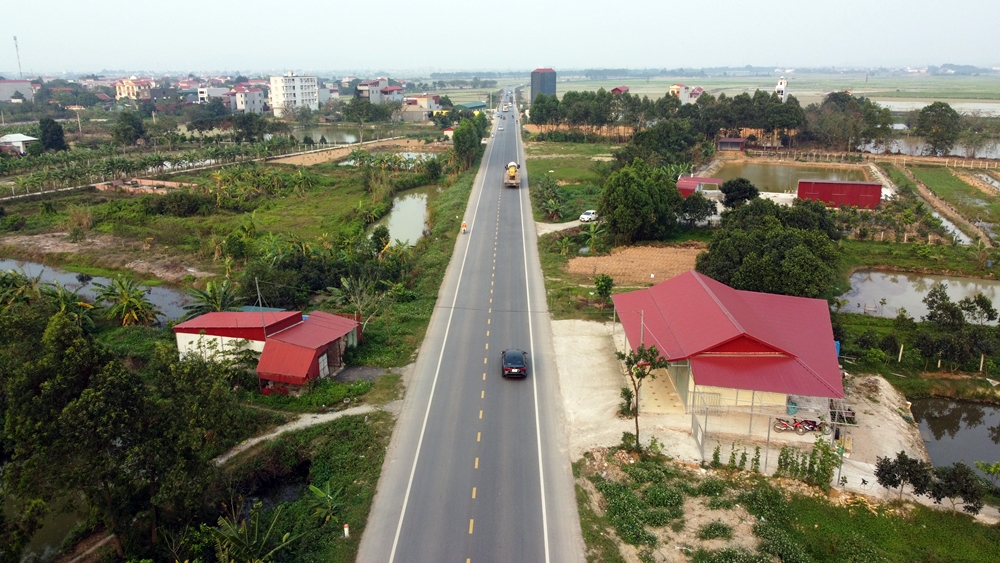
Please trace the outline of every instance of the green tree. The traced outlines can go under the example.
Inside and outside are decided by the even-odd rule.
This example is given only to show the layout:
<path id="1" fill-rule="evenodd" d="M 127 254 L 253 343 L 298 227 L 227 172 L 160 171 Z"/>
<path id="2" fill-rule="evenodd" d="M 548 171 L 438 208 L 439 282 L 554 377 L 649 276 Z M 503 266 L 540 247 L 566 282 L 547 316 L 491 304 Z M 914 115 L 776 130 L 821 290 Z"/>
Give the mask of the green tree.
<path id="1" fill-rule="evenodd" d="M 683 216 L 688 222 L 688 226 L 692 227 L 697 223 L 703 221 L 716 214 L 716 206 L 715 202 L 708 199 L 700 192 L 697 191 L 684 199 L 682 207 Z"/>
<path id="2" fill-rule="evenodd" d="M 453 147 L 456 158 L 460 164 L 462 169 L 468 169 L 473 163 L 479 152 L 482 138 L 475 124 L 474 120 L 466 119 L 461 121 L 455 129 L 453 135 Z"/>
<path id="3" fill-rule="evenodd" d="M 123 326 L 138 325 L 149 325 L 155 323 L 160 311 L 148 300 L 147 296 L 150 290 L 142 287 L 132 279 L 122 275 L 118 275 L 108 284 L 93 283 L 99 290 L 97 301 L 109 304 L 105 311 L 108 318 L 119 320 Z"/>
<path id="4" fill-rule="evenodd" d="M 189 289 L 187 293 L 193 299 L 192 303 L 184 307 L 185 313 L 182 318 L 185 320 L 199 316 L 209 312 L 239 311 L 242 300 L 236 287 L 232 285 L 228 278 L 219 282 L 209 280 L 204 290 L 193 288 Z"/>
<path id="5" fill-rule="evenodd" d="M 602 309 L 610 299 L 612 290 L 615 284 L 613 279 L 610 275 L 604 274 L 599 274 L 595 276 L 595 289 L 602 301 Z"/>
<path id="6" fill-rule="evenodd" d="M 939 505 L 943 499 L 948 499 L 953 509 L 953 514 L 957 513 L 957 507 L 960 499 L 964 511 L 974 515 L 979 513 L 984 505 L 985 488 L 981 479 L 969 466 L 962 462 L 957 462 L 950 466 L 935 467 L 934 474 L 934 479 L 929 488 L 928 493 Z"/>
<path id="7" fill-rule="evenodd" d="M 144 138 L 146 134 L 142 121 L 139 115 L 131 111 L 127 110 L 120 113 L 112 129 L 112 138 L 115 143 L 124 146 L 129 146 L 134 144 L 140 139 Z"/>
<path id="8" fill-rule="evenodd" d="M 359 142 L 363 142 L 364 124 L 373 120 L 374 114 L 373 104 L 367 99 L 355 98 L 346 104 L 343 110 L 343 117 L 345 121 L 357 123 L 359 131 Z"/>
<path id="9" fill-rule="evenodd" d="M 668 177 L 662 168 L 651 168 L 640 158 L 636 158 L 633 163 L 612 174 L 606 182 L 599 201 L 598 211 L 614 237 L 616 244 L 627 244 L 634 239 L 645 240 L 663 240 L 676 229 L 677 217 L 683 205 L 683 201 L 672 179 Z"/>
<path id="10" fill-rule="evenodd" d="M 64 137 L 64 131 L 62 125 L 47 117 L 39 120 L 40 136 L 41 145 L 47 150 L 56 151 L 64 151 L 68 149 Z"/>
<path id="11" fill-rule="evenodd" d="M 655 379 L 654 370 L 668 368 L 669 362 L 662 357 L 655 346 L 645 347 L 641 343 L 637 350 L 630 350 L 626 353 L 618 351 L 616 355 L 619 360 L 625 363 L 626 370 L 633 388 L 635 400 L 635 407 L 633 413 L 633 417 L 635 421 L 636 450 L 641 452 L 641 443 L 639 431 L 639 392 L 643 383 L 647 378 L 651 380 Z"/>
<path id="12" fill-rule="evenodd" d="M 263 140 L 264 136 L 268 131 L 268 124 L 266 119 L 259 114 L 253 113 L 244 113 L 233 116 L 232 122 L 234 135 L 234 140 L 239 143 L 242 142 L 258 142 Z"/>
<path id="13" fill-rule="evenodd" d="M 728 209 L 733 209 L 759 196 L 759 191 L 747 178 L 736 178 L 725 181 L 721 186 L 720 189 L 724 196 L 723 205 Z"/>
<path id="14" fill-rule="evenodd" d="M 961 117 L 950 105 L 944 102 L 937 101 L 921 109 L 918 116 L 914 133 L 924 138 L 932 154 L 939 155 L 946 155 L 952 148 L 962 132 Z"/>

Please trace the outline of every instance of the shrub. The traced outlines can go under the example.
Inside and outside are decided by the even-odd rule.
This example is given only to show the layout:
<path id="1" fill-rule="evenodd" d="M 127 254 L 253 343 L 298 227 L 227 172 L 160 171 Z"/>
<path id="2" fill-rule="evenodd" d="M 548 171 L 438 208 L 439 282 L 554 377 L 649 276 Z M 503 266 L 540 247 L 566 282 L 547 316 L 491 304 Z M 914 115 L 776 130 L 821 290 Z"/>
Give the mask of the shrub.
<path id="1" fill-rule="evenodd" d="M 683 505 L 685 495 L 675 488 L 658 484 L 653 484 L 646 489 L 644 493 L 644 497 L 646 501 L 650 506 L 659 508 L 668 507 L 679 507 Z"/>
<path id="2" fill-rule="evenodd" d="M 727 488 L 726 482 L 715 478 L 708 478 L 701 482 L 697 488 L 698 496 L 717 497 L 723 494 Z"/>
<path id="3" fill-rule="evenodd" d="M 697 537 L 702 540 L 721 539 L 725 539 L 727 540 L 732 538 L 732 527 L 718 520 L 709 523 L 701 527 L 697 533 Z"/>
<path id="4" fill-rule="evenodd" d="M 656 545 L 656 536 L 646 530 L 643 524 L 643 518 L 645 514 L 645 508 L 644 504 L 631 489 L 624 485 L 599 479 L 595 479 L 595 486 L 602 494 L 607 504 L 607 513 L 609 521 L 615 529 L 616 533 L 623 541 L 632 545 Z"/>

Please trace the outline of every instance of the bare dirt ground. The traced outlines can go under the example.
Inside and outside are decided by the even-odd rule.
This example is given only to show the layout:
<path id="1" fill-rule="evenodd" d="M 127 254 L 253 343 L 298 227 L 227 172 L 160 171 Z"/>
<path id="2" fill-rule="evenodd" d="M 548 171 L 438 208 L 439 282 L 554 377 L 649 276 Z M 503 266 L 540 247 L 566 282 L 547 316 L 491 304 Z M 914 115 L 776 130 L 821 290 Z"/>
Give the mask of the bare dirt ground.
<path id="1" fill-rule="evenodd" d="M 7 246 L 28 254 L 88 254 L 98 257 L 100 266 L 112 269 L 125 269 L 174 283 L 178 282 L 189 275 L 198 278 L 214 275 L 209 272 L 201 271 L 184 263 L 180 258 L 158 253 L 154 247 L 144 251 L 138 242 L 125 242 L 121 239 L 110 235 L 89 236 L 87 239 L 77 242 L 70 241 L 67 233 L 47 233 L 36 235 L 9 236 L 0 238 L 0 246 Z"/>
<path id="2" fill-rule="evenodd" d="M 367 150 L 378 149 L 405 152 L 444 152 L 451 145 L 447 143 L 427 143 L 413 139 L 397 139 L 383 141 L 365 142 L 362 147 Z M 344 159 L 354 150 L 360 147 L 355 144 L 349 146 L 339 147 L 307 154 L 275 159 L 270 161 L 274 163 L 309 166 Z"/>
<path id="3" fill-rule="evenodd" d="M 573 274 L 591 276 L 597 273 L 609 274 L 618 285 L 635 285 L 656 283 L 667 280 L 695 267 L 696 257 L 708 247 L 705 243 L 692 241 L 670 246 L 647 246 L 631 247 L 616 249 L 608 256 L 593 256 L 575 257 L 569 260 L 567 271 Z"/>

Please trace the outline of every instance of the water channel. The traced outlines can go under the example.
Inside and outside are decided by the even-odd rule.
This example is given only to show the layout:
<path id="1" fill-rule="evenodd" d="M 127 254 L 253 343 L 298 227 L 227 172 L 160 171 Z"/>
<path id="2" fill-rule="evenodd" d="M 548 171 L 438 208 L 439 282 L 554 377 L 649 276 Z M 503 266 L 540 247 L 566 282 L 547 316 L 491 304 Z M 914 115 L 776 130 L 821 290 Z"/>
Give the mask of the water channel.
<path id="1" fill-rule="evenodd" d="M 850 276 L 851 289 L 841 297 L 849 302 L 841 311 L 852 313 L 866 313 L 889 318 L 895 317 L 901 307 L 906 309 L 908 315 L 918 320 L 928 312 L 922 300 L 934 284 L 940 282 L 947 284 L 947 293 L 953 302 L 981 293 L 997 304 L 1000 293 L 1000 280 L 993 280 L 921 274 L 871 271 L 858 271 Z M 885 305 L 880 304 L 881 299 L 885 299 Z"/>
<path id="2" fill-rule="evenodd" d="M 972 468 L 975 461 L 984 461 L 990 463 L 1000 461 L 1000 406 L 989 405 L 938 398 L 912 400 L 911 410 L 934 466 L 950 465 L 961 460 Z"/>
<path id="3" fill-rule="evenodd" d="M 381 224 L 388 227 L 390 235 L 393 241 L 397 239 L 413 246 L 423 235 L 427 219 L 427 204 L 429 196 L 439 192 L 440 188 L 436 186 L 425 186 L 398 193 L 394 199 L 391 211 L 373 224 L 368 231 Z"/>
<path id="4" fill-rule="evenodd" d="M 806 165 L 802 166 L 765 163 L 726 163 L 712 176 L 725 180 L 742 177 L 747 179 L 763 192 L 797 192 L 798 181 L 802 179 L 812 179 L 846 181 L 864 181 L 868 180 L 862 167 L 848 168 L 841 168 Z"/>
<path id="5" fill-rule="evenodd" d="M 109 284 L 111 280 L 105 277 L 95 276 L 85 285 L 80 283 L 77 279 L 77 274 L 41 264 L 7 259 L 2 259 L 0 263 L 0 271 L 12 270 L 16 272 L 21 272 L 30 277 L 40 277 L 40 281 L 49 283 L 56 282 L 71 290 L 78 290 L 80 295 L 89 298 L 92 302 L 99 290 L 93 283 Z M 162 312 L 159 321 L 174 320 L 182 316 L 185 312 L 183 307 L 190 303 L 190 298 L 185 294 L 175 289 L 164 287 L 155 286 L 149 288 L 146 298 Z"/>

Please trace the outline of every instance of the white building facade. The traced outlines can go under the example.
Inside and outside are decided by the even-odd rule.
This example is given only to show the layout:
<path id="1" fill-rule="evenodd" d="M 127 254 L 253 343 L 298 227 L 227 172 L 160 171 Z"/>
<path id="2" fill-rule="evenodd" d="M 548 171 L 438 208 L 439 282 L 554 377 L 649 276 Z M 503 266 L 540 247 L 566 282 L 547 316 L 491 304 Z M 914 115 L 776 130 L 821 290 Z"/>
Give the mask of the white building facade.
<path id="1" fill-rule="evenodd" d="M 316 111 L 319 107 L 319 101 L 318 82 L 316 76 L 297 76 L 291 71 L 282 76 L 272 76 L 270 80 L 271 84 L 270 95 L 271 103 L 275 117 L 282 117 L 286 110 L 294 110 L 301 107 L 306 107 Z"/>
<path id="2" fill-rule="evenodd" d="M 264 112 L 265 100 L 263 92 L 260 88 L 253 88 L 242 84 L 235 87 L 228 95 L 230 102 L 230 107 L 231 111 L 241 113 L 253 113 L 260 114 Z"/>
<path id="3" fill-rule="evenodd" d="M 226 88 L 216 87 L 198 87 L 198 103 L 206 103 L 212 98 L 222 97 L 230 91 Z"/>

